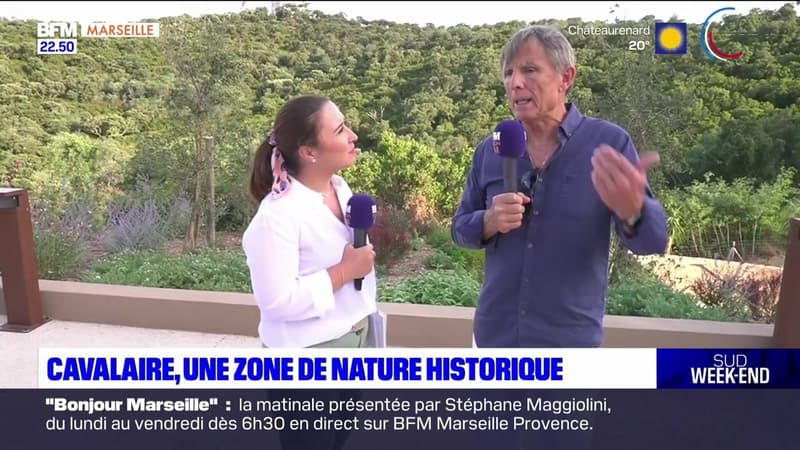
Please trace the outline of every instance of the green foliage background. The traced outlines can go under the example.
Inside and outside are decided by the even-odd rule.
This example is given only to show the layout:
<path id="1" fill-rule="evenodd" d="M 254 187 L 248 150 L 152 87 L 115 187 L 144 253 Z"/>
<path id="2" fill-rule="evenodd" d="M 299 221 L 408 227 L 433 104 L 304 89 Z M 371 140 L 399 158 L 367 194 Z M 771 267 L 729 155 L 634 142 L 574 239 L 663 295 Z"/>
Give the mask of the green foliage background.
<path id="1" fill-rule="evenodd" d="M 254 211 L 246 190 L 251 157 L 279 108 L 290 96 L 319 92 L 335 100 L 360 136 L 363 160 L 345 174 L 356 189 L 375 193 L 385 202 L 427 219 L 447 220 L 455 208 L 472 152 L 499 120 L 510 117 L 499 73 L 499 53 L 509 37 L 526 23 L 521 21 L 482 26 L 424 27 L 327 15 L 292 5 L 273 14 L 264 8 L 237 14 L 160 18 L 161 37 L 154 39 L 78 39 L 78 55 L 36 55 L 36 22 L 0 19 L 0 184 L 29 188 L 37 210 L 58 218 L 73 201 L 93 204 L 94 223 L 104 224 L 111 204 L 129 196 L 143 179 L 159 209 L 168 211 L 179 197 L 192 203 L 196 180 L 205 166 L 201 137 L 212 134 L 216 143 L 216 223 L 219 229 L 241 232 Z M 743 50 L 744 56 L 736 62 L 714 63 L 705 58 L 697 40 L 701 24 L 689 24 L 689 54 L 678 56 L 655 55 L 651 45 L 641 52 L 628 50 L 631 36 L 568 35 L 577 53 L 578 77 L 570 97 L 585 113 L 613 120 L 628 129 L 640 151 L 660 150 L 663 163 L 652 175 L 653 188 L 669 209 L 674 251 L 709 256 L 736 239 L 754 249 L 765 242 L 781 245 L 790 216 L 800 214 L 797 198 L 800 160 L 800 29 L 795 5 L 788 3 L 777 11 L 754 10 L 727 16 L 716 32 L 721 48 Z M 654 27 L 652 16 L 629 22 L 566 20 L 545 22 L 567 30 L 569 26 Z"/>

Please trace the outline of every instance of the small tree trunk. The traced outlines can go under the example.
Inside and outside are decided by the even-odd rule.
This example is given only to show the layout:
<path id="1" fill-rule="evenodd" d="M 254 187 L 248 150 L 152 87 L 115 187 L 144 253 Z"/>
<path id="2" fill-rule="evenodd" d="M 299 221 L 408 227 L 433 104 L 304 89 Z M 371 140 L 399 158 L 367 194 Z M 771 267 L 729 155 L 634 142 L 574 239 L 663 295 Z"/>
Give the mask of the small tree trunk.
<path id="1" fill-rule="evenodd" d="M 201 159 L 196 157 L 194 175 L 194 194 L 192 204 L 192 212 L 186 237 L 184 244 L 184 250 L 191 251 L 197 247 L 197 240 L 201 209 L 201 198 L 202 188 L 201 177 L 202 171 L 198 169 L 201 165 L 198 160 Z M 199 144 L 196 138 L 195 142 L 196 154 L 199 158 L 201 154 L 199 150 Z"/>
<path id="2" fill-rule="evenodd" d="M 215 225 L 216 220 L 215 201 L 215 169 L 214 140 L 213 136 L 205 136 L 206 146 L 207 167 L 208 175 L 208 191 L 207 216 L 208 220 L 207 227 L 207 245 L 211 246 L 215 246 L 215 236 L 216 232 Z"/>

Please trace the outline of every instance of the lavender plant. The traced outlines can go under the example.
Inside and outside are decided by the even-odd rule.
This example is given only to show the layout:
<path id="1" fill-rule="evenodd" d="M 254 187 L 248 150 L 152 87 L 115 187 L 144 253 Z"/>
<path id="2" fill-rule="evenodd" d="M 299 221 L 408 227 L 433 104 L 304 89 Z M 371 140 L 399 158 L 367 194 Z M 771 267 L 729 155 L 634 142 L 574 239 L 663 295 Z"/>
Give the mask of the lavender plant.
<path id="1" fill-rule="evenodd" d="M 167 223 L 161 215 L 154 200 L 146 200 L 142 202 L 130 201 L 112 205 L 109 214 L 108 225 L 100 239 L 102 247 L 109 253 L 116 253 L 126 250 L 144 250 L 161 248 L 166 239 Z"/>

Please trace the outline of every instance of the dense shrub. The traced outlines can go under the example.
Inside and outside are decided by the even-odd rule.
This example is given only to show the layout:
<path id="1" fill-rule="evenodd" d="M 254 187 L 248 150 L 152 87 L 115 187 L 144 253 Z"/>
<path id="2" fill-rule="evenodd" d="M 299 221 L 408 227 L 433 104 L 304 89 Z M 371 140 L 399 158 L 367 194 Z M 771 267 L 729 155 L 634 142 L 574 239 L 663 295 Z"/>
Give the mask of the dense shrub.
<path id="1" fill-rule="evenodd" d="M 731 317 L 728 312 L 719 307 L 701 307 L 691 295 L 677 292 L 655 279 L 634 279 L 610 287 L 607 298 L 607 313 L 613 315 L 619 315 L 702 320 L 727 321 L 745 321 L 747 317 Z"/>
<path id="2" fill-rule="evenodd" d="M 458 246 L 453 242 L 448 228 L 437 228 L 426 236 L 426 240 L 432 247 L 436 248 L 436 252 L 425 261 L 426 267 L 430 269 L 462 269 L 474 274 L 476 279 L 482 280 L 485 260 L 485 252 L 481 250 L 469 249 Z"/>
<path id="3" fill-rule="evenodd" d="M 34 210 L 33 214 L 34 238 L 34 246 L 40 279 L 60 280 L 74 278 L 83 270 L 90 257 L 90 249 L 89 244 L 96 232 L 93 220 L 93 204 L 88 201 L 80 200 L 66 205 L 61 213 L 57 214 L 52 210 Z"/>
<path id="4" fill-rule="evenodd" d="M 733 246 L 745 260 L 771 251 L 775 248 L 784 249 L 791 217 L 796 217 L 800 212 L 799 189 L 794 185 L 795 169 L 785 169 L 774 182 L 756 186 L 753 180 L 743 178 L 730 182 L 715 180 L 709 174 L 704 182 L 696 182 L 683 189 L 664 192 L 663 196 L 671 233 L 671 251 L 676 254 L 721 259 L 727 259 Z"/>
<path id="5" fill-rule="evenodd" d="M 79 236 L 59 228 L 36 228 L 34 233 L 36 258 L 40 279 L 57 280 L 70 279 L 77 276 L 86 264 L 88 257 L 88 250 L 86 242 Z"/>
<path id="6" fill-rule="evenodd" d="M 759 274 L 746 270 L 745 265 L 741 264 L 733 268 L 713 270 L 705 267 L 703 275 L 691 284 L 691 290 L 704 305 L 720 308 L 735 316 L 749 317 L 753 320 L 772 323 L 782 278 L 780 273 L 774 272 L 763 274 Z"/>
<path id="7" fill-rule="evenodd" d="M 463 270 L 434 270 L 429 271 L 418 277 L 410 278 L 391 284 L 379 284 L 378 296 L 380 301 L 402 303 L 427 304 L 457 306 L 475 307 L 480 289 L 480 283 L 473 274 Z"/>
<path id="8" fill-rule="evenodd" d="M 607 313 L 613 315 L 637 316 L 703 320 L 728 321 L 748 321 L 750 317 L 747 311 L 726 308 L 721 305 L 702 305 L 690 294 L 676 291 L 660 280 L 650 269 L 635 262 L 625 259 L 625 263 L 618 266 L 615 270 L 616 274 L 607 294 Z"/>
<path id="9" fill-rule="evenodd" d="M 161 215 L 154 201 L 150 200 L 141 203 L 127 202 L 112 206 L 109 215 L 108 226 L 100 238 L 100 242 L 105 250 L 111 253 L 115 253 L 127 250 L 137 250 L 156 249 L 162 246 L 166 239 L 167 223 Z"/>
<path id="10" fill-rule="evenodd" d="M 98 262 L 83 277 L 83 281 L 95 283 L 182 289 L 234 292 L 251 292 L 249 272 L 244 255 L 241 251 L 224 251 L 209 249 L 188 254 L 172 255 L 152 251 L 122 252 Z"/>
<path id="11" fill-rule="evenodd" d="M 357 164 L 343 173 L 355 191 L 367 192 L 384 199 L 386 203 L 411 212 L 418 223 L 423 224 L 430 221 L 445 220 L 453 215 L 464 186 L 466 173 L 472 152 L 468 150 L 457 152 L 447 157 L 439 154 L 434 148 L 408 138 L 399 138 L 389 130 L 382 134 L 376 150 L 362 153 Z"/>

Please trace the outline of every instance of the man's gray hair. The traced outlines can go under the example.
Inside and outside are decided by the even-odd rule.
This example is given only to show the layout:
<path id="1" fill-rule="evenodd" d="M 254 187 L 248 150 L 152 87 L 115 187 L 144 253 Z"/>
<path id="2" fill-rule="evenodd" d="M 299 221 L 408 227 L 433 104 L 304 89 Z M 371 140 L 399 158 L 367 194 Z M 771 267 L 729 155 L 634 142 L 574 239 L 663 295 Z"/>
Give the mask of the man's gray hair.
<path id="1" fill-rule="evenodd" d="M 570 67 L 575 67 L 575 56 L 573 48 L 563 33 L 558 29 L 554 27 L 542 25 L 532 25 L 516 32 L 511 38 L 504 48 L 502 52 L 500 64 L 501 72 L 504 72 L 506 64 L 514 58 L 521 50 L 524 44 L 529 40 L 535 38 L 540 42 L 556 72 L 561 73 Z"/>

